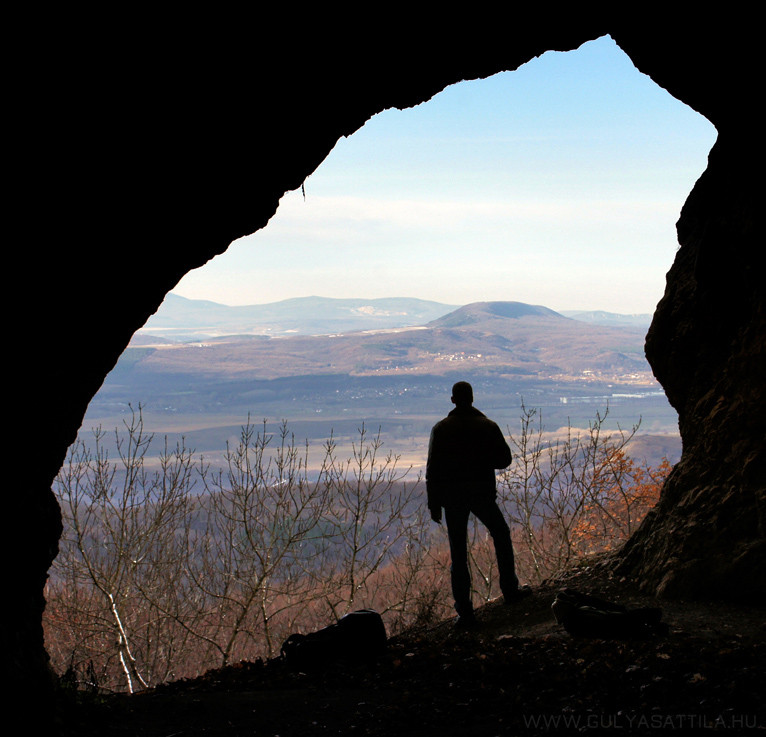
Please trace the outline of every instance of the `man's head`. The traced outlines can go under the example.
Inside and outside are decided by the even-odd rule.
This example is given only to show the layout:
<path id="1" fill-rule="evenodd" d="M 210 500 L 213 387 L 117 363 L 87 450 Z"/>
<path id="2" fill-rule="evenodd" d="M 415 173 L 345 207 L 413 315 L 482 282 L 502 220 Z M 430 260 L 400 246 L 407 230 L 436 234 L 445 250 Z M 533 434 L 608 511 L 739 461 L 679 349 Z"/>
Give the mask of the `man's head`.
<path id="1" fill-rule="evenodd" d="M 473 392 L 472 387 L 468 382 L 462 381 L 453 384 L 451 400 L 458 407 L 467 407 L 472 405 L 473 401 Z"/>

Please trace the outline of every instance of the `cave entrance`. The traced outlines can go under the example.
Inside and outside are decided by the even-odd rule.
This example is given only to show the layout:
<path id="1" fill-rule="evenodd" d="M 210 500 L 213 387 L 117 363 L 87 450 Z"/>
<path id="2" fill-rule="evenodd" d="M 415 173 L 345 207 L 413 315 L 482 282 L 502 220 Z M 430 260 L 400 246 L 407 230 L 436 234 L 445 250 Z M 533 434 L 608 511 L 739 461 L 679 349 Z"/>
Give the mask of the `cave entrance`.
<path id="1" fill-rule="evenodd" d="M 382 113 L 351 138 L 340 143 L 301 191 L 287 194 L 269 227 L 232 245 L 227 253 L 183 279 L 176 291 L 181 296 L 243 306 L 316 295 L 367 300 L 353 308 L 361 319 L 385 310 L 373 299 L 414 297 L 443 304 L 446 313 L 471 303 L 517 303 L 559 310 L 603 310 L 621 314 L 650 313 L 662 293 L 663 277 L 677 246 L 673 227 L 682 203 L 702 169 L 715 133 L 710 125 L 638 72 L 608 38 L 564 54 L 550 52 L 516 71 L 452 87 L 415 109 Z M 219 450 L 249 410 L 268 416 L 289 418 L 298 437 L 327 437 L 327 426 L 355 428 L 361 420 L 386 416 L 389 447 L 408 442 L 422 461 L 428 426 L 444 412 L 452 372 L 436 379 L 390 362 L 378 377 L 368 365 L 345 374 L 314 368 L 315 384 L 295 369 L 313 350 L 290 351 L 287 366 L 298 379 L 247 374 L 253 365 L 236 353 L 225 311 L 224 326 L 217 335 L 205 319 L 184 328 L 201 333 L 190 342 L 157 342 L 175 337 L 152 323 L 138 336 L 91 405 L 85 425 L 117 426 L 127 404 L 144 402 L 149 431 L 184 434 L 196 451 Z M 191 597 L 171 598 L 179 579 L 162 571 L 166 563 L 165 538 L 158 538 L 152 582 L 165 597 L 156 608 L 179 622 Z M 485 356 L 434 346 L 429 351 L 450 360 L 482 390 L 493 384 L 471 360 Z M 527 384 L 533 405 L 547 400 L 570 416 L 585 390 L 561 397 L 561 376 L 545 396 L 538 384 Z M 518 387 L 504 406 L 484 394 L 479 400 L 501 424 L 513 420 L 523 388 Z M 147 671 L 131 664 L 127 635 L 115 658 L 115 678 L 131 683 Z M 242 344 L 260 351 L 270 338 L 252 330 Z M 182 386 L 163 362 L 163 353 L 185 368 Z M 189 380 L 195 369 L 208 376 L 215 365 L 221 370 L 212 382 Z M 596 393 L 580 410 L 590 416 L 599 407 Z M 272 571 L 275 590 L 290 583 L 280 571 Z M 586 386 L 594 369 L 581 368 L 577 386 Z M 214 640 L 224 664 L 231 656 L 223 641 Z M 132 614 L 141 632 L 131 640 L 141 642 L 143 609 Z M 317 396 L 333 398 L 330 409 L 315 406 Z M 131 570 L 146 558 L 124 554 Z M 513 309 L 495 308 L 493 314 L 515 319 Z M 393 363 L 402 346 L 384 345 Z M 61 645 L 59 663 L 77 642 Z M 220 561 L 213 554 L 207 562 L 216 571 Z M 229 597 L 229 590 L 214 593 L 220 601 Z M 446 322 L 446 333 L 463 324 Z M 631 352 L 618 344 L 613 352 Z M 200 635 L 213 643 L 208 629 Z"/>

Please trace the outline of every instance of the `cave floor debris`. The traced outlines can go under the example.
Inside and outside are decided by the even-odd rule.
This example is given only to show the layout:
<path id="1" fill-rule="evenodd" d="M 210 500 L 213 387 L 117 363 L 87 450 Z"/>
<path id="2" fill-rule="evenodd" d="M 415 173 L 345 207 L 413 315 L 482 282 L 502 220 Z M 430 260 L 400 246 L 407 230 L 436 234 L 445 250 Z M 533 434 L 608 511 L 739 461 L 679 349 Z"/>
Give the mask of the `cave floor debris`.
<path id="1" fill-rule="evenodd" d="M 478 610 L 479 628 L 460 632 L 450 620 L 390 638 L 387 655 L 365 666 L 333 666 L 314 673 L 291 672 L 279 659 L 239 664 L 132 696 L 64 699 L 59 717 L 64 735 L 139 735 L 149 737 L 192 735 L 277 735 L 281 737 L 321 735 L 462 735 L 571 734 L 623 729 L 625 734 L 654 734 L 666 730 L 725 729 L 732 733 L 766 730 L 766 708 L 762 696 L 766 675 L 766 610 L 760 607 L 710 602 L 658 601 L 641 594 L 626 581 L 617 579 L 605 565 L 593 564 L 536 588 L 533 595 L 510 607 L 491 601 Z M 661 606 L 670 634 L 636 641 L 571 638 L 555 621 L 550 607 L 557 590 L 566 586 L 631 606 Z"/>

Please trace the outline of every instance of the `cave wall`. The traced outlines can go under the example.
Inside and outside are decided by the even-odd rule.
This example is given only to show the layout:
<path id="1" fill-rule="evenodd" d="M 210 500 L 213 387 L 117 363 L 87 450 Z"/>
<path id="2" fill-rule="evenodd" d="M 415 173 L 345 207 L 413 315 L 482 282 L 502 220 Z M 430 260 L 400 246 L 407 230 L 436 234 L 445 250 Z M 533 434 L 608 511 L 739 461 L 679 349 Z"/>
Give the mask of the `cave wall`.
<path id="1" fill-rule="evenodd" d="M 659 504 L 622 551 L 617 569 L 641 581 L 644 588 L 661 596 L 686 598 L 700 596 L 758 602 L 766 601 L 766 492 L 765 421 L 766 333 L 763 278 L 756 266 L 755 202 L 757 187 L 753 178 L 742 175 L 742 165 L 759 145 L 757 137 L 744 136 L 729 139 L 721 136 L 710 155 L 708 167 L 685 204 L 677 228 L 681 246 L 667 278 L 667 287 L 647 336 L 646 353 L 655 374 L 679 414 L 679 426 L 683 442 L 683 455 L 664 487 Z"/>
<path id="2" fill-rule="evenodd" d="M 14 119 L 16 214 L 27 237 L 14 247 L 22 259 L 23 282 L 40 313 L 22 322 L 23 365 L 13 452 L 20 463 L 10 483 L 11 517 L 23 543 L 14 550 L 12 581 L 18 599 L 2 627 L 11 646 L 6 664 L 16 685 L 41 684 L 45 661 L 40 624 L 46 571 L 56 551 L 61 518 L 49 487 L 80 425 L 87 405 L 133 335 L 185 273 L 224 251 L 232 240 L 265 226 L 284 192 L 298 188 L 342 136 L 350 135 L 379 110 L 417 105 L 452 83 L 515 68 L 549 49 L 568 50 L 607 33 L 660 85 L 711 119 L 720 133 L 708 170 L 688 200 L 678 224 L 680 249 L 647 341 L 647 355 L 680 416 L 685 451 L 659 506 L 625 552 L 622 569 L 661 593 L 705 593 L 700 572 L 716 557 L 716 581 L 741 580 L 763 560 L 763 453 L 763 288 L 756 277 L 753 235 L 755 175 L 749 165 L 756 127 L 746 101 L 752 93 L 754 68 L 746 54 L 751 25 L 734 18 L 675 22 L 654 18 L 621 20 L 576 10 L 555 18 L 543 11 L 532 17 L 403 20 L 389 17 L 352 32 L 325 15 L 255 19 L 124 20 L 87 36 L 61 34 L 59 26 L 33 39 L 39 63 L 19 90 Z"/>
<path id="3" fill-rule="evenodd" d="M 723 16 L 721 26 L 688 27 L 682 35 L 667 28 L 659 32 L 661 44 L 647 46 L 638 36 L 617 32 L 615 38 L 641 71 L 711 120 L 719 134 L 706 168 L 684 204 L 677 225 L 679 247 L 646 340 L 646 356 L 678 415 L 684 453 L 664 487 L 658 506 L 624 548 L 617 562 L 618 570 L 640 581 L 643 588 L 662 597 L 701 597 L 758 602 L 766 602 L 766 392 L 766 329 L 765 314 L 766 288 L 756 263 L 763 248 L 756 235 L 756 197 L 760 189 L 754 153 L 762 148 L 760 120 L 749 111 L 758 40 L 744 28 L 745 18 L 731 26 Z"/>

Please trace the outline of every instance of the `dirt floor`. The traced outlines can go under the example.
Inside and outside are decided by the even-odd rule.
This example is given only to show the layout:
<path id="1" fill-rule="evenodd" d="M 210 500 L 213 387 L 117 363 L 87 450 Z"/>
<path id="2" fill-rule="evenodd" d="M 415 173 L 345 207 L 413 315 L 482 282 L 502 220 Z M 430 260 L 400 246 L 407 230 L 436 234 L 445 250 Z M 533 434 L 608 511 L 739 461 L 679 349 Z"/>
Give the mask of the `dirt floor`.
<path id="1" fill-rule="evenodd" d="M 190 735 L 310 736 L 317 735 L 385 735 L 389 737 L 475 735 L 594 734 L 614 731 L 626 735 L 689 733 L 759 734 L 766 731 L 766 609 L 717 603 L 657 601 L 641 595 L 624 580 L 616 580 L 605 565 L 595 563 L 535 589 L 531 596 L 512 606 L 492 601 L 478 611 L 479 629 L 464 632 L 450 620 L 389 639 L 386 654 L 371 664 L 352 666 L 337 665 L 306 673 L 289 669 L 282 660 L 241 664 L 132 696 L 61 698 L 59 720 L 64 736 L 143 735 L 150 737 L 178 737 Z M 629 607 L 661 606 L 668 632 L 638 639 L 573 638 L 555 620 L 550 605 L 563 586 L 611 600 Z"/>

